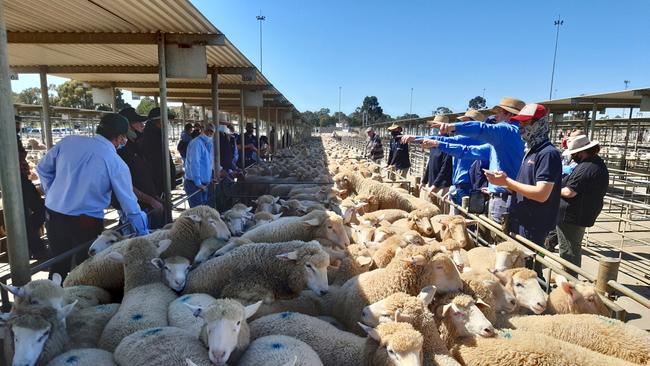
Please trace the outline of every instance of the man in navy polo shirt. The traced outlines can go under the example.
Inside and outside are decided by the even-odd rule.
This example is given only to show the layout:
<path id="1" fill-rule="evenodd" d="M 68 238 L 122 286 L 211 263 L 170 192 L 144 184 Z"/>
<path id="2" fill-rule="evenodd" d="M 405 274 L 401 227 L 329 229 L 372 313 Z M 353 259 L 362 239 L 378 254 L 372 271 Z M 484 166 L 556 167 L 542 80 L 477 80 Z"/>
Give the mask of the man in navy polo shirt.
<path id="1" fill-rule="evenodd" d="M 545 238 L 551 229 L 555 228 L 560 201 L 562 167 L 560 151 L 550 142 L 548 135 L 549 128 L 546 116 L 547 112 L 544 106 L 539 104 L 527 104 L 518 115 L 511 119 L 520 123 L 521 136 L 527 145 L 527 151 L 521 164 L 516 180 L 508 177 L 507 173 L 500 171 L 486 171 L 486 177 L 491 184 L 504 187 L 514 193 L 509 211 L 510 215 L 509 230 L 526 238 L 543 247 Z"/>

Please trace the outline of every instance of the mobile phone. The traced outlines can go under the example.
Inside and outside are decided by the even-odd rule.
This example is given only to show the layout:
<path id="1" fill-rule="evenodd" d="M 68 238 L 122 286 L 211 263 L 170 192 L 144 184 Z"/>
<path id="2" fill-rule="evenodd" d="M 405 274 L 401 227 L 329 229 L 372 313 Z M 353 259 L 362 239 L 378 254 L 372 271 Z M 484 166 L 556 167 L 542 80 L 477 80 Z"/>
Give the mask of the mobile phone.
<path id="1" fill-rule="evenodd" d="M 487 169 L 483 169 L 484 173 L 487 174 L 494 175 L 498 172 L 494 171 Z"/>

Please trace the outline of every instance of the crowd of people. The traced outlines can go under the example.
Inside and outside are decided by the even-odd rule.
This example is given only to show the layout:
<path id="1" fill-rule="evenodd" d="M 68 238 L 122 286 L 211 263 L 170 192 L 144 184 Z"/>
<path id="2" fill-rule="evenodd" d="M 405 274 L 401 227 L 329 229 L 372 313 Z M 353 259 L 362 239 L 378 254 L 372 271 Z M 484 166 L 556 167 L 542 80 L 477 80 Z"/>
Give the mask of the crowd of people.
<path id="1" fill-rule="evenodd" d="M 561 257 L 577 266 L 581 265 L 581 244 L 586 228 L 593 226 L 602 208 L 608 184 L 609 174 L 606 165 L 598 155 L 600 148 L 599 141 L 590 141 L 583 130 L 574 131 L 567 139 L 567 146 L 562 152 L 549 139 L 549 125 L 546 108 L 540 104 L 527 104 L 516 98 L 504 97 L 490 112 L 494 113 L 487 118 L 479 111 L 469 110 L 455 123 L 451 123 L 447 116 L 439 115 L 429 122 L 432 134 L 423 136 L 402 134 L 402 128 L 396 123 L 387 128 L 391 135 L 387 166 L 405 178 L 410 166 L 408 144 L 420 144 L 425 150 L 429 148 L 429 161 L 422 177 L 421 194 L 433 200 L 441 196 L 460 206 L 464 197 L 469 197 L 469 210 L 474 213 L 487 213 L 488 217 L 502 226 L 505 231 L 519 235 L 550 250 L 555 250 L 548 236 L 556 236 Z M 380 160 L 381 139 L 371 128 L 367 128 L 368 140 L 365 156 L 374 161 Z"/>
<path id="2" fill-rule="evenodd" d="M 100 120 L 94 137 L 74 135 L 64 137 L 41 159 L 36 168 L 44 198 L 29 177 L 30 170 L 25 149 L 20 138 L 21 118 L 16 116 L 16 128 L 29 251 L 32 258 L 44 260 L 61 254 L 96 238 L 104 230 L 104 212 L 110 205 L 118 210 L 121 223 L 129 223 L 138 236 L 166 225 L 164 211 L 166 170 L 164 165 L 169 161 L 170 181 L 175 182 L 177 174 L 171 154 L 166 159 L 163 152 L 160 108 L 153 108 L 147 116 L 139 115 L 131 106 L 116 113 L 105 114 Z M 186 124 L 176 147 L 183 161 L 183 185 L 190 207 L 207 204 L 214 194 L 213 183 L 234 178 L 242 174 L 241 163 L 249 166 L 268 153 L 268 139 L 262 135 L 259 145 L 253 124 L 246 124 L 243 144 L 232 123 L 221 116 L 218 127 L 212 124 Z M 70 269 L 72 261 L 78 263 L 87 257 L 82 250 L 67 260 L 62 260 L 52 265 L 49 271 L 65 275 Z M 213 171 L 213 137 L 216 132 L 220 141 L 221 166 L 218 173 Z M 47 230 L 48 246 L 41 239 L 41 229 L 44 223 Z"/>

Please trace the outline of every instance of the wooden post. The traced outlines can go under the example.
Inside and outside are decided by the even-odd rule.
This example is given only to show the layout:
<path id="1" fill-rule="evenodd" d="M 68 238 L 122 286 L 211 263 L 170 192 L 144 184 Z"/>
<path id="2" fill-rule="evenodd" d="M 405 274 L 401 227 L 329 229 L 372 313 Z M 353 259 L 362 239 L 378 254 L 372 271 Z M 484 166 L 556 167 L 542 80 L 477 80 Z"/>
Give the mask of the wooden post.
<path id="1" fill-rule="evenodd" d="M 617 280 L 618 273 L 620 262 L 620 258 L 615 258 L 601 257 L 599 260 L 598 272 L 596 282 L 596 288 L 599 293 L 604 294 L 612 294 L 613 290 L 607 284 L 608 281 L 613 280 Z"/>

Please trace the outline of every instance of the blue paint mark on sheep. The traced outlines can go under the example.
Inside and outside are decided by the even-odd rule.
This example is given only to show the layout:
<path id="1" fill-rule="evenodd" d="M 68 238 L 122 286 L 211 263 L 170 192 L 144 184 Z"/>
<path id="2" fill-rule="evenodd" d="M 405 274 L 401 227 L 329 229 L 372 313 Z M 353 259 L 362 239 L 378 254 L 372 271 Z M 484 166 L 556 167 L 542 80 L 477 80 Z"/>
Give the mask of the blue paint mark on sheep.
<path id="1" fill-rule="evenodd" d="M 191 298 L 193 296 L 189 295 L 186 295 L 182 297 L 181 296 L 180 300 L 183 304 L 184 303 L 188 302 Z"/>
<path id="2" fill-rule="evenodd" d="M 161 332 L 162 330 L 162 328 L 153 328 L 143 333 L 143 338 L 146 337 L 155 335 Z"/>
<path id="3" fill-rule="evenodd" d="M 71 355 L 73 356 L 68 357 L 65 362 L 69 364 L 77 363 L 78 360 L 79 362 L 79 357 L 75 355 Z"/>
<path id="4" fill-rule="evenodd" d="M 504 339 L 512 339 L 513 336 L 511 331 L 509 330 L 500 330 L 498 333 L 500 334 L 498 335 Z"/>
<path id="5" fill-rule="evenodd" d="M 144 316 L 141 314 L 135 314 L 132 316 L 132 320 L 136 320 L 134 321 L 141 320 Z"/>
<path id="6" fill-rule="evenodd" d="M 271 348 L 276 350 L 284 348 L 284 346 L 282 344 L 278 343 L 273 343 L 272 345 L 271 343 Z"/>
<path id="7" fill-rule="evenodd" d="M 283 312 L 279 314 L 281 315 L 280 316 L 284 319 L 291 317 L 294 314 L 291 312 Z"/>

